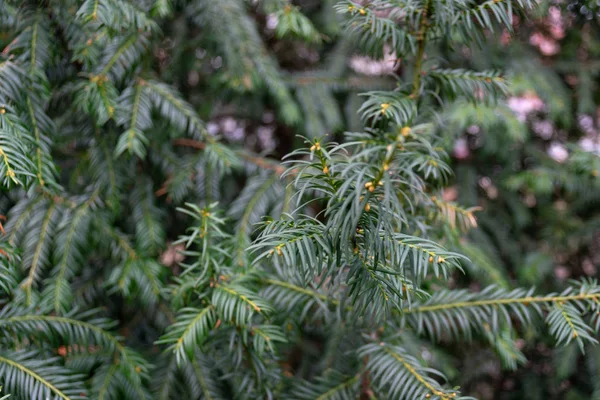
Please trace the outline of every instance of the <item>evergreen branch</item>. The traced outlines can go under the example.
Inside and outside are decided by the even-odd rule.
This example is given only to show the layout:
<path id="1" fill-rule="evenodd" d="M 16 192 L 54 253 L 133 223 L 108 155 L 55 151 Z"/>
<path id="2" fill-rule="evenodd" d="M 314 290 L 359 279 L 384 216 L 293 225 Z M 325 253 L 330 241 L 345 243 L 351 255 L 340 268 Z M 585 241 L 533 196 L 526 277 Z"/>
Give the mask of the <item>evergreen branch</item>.
<path id="1" fill-rule="evenodd" d="M 44 200 L 46 200 L 44 196 L 39 195 L 32 199 L 24 199 L 20 201 L 25 205 L 22 210 L 21 207 L 15 206 L 14 208 L 17 214 L 13 224 L 12 222 L 12 218 L 9 220 L 10 224 L 10 229 L 6 229 L 11 233 L 8 236 L 8 240 L 9 244 L 14 245 L 17 239 L 17 235 L 20 235 L 22 230 L 30 220 L 31 216 L 31 213 L 38 204 Z"/>
<path id="2" fill-rule="evenodd" d="M 38 33 L 38 29 L 40 21 L 41 15 L 41 10 L 36 13 L 35 20 L 31 28 L 32 29 L 31 44 L 31 57 L 29 73 L 30 77 L 34 73 L 36 65 L 37 50 L 36 52 Z"/>
<path id="3" fill-rule="evenodd" d="M 339 300 L 334 299 L 327 296 L 311 290 L 303 288 L 299 286 L 284 281 L 273 279 L 266 279 L 265 282 L 270 285 L 274 285 L 282 287 L 305 295 L 311 297 L 319 299 L 325 302 L 329 302 L 335 305 L 339 305 Z"/>
<path id="4" fill-rule="evenodd" d="M 316 400 L 328 400 L 334 398 L 338 393 L 350 388 L 356 384 L 360 380 L 360 375 L 355 375 L 346 381 L 341 383 L 322 394 L 317 397 Z"/>
<path id="5" fill-rule="evenodd" d="M 102 77 L 106 75 L 112 67 L 127 50 L 127 49 L 137 41 L 138 35 L 133 34 L 128 37 L 125 41 L 121 43 L 115 51 L 111 51 L 112 55 L 111 56 L 104 66 L 96 76 L 98 77 Z"/>
<path id="6" fill-rule="evenodd" d="M 455 390 L 445 390 L 432 378 L 426 374 L 432 372 L 444 377 L 436 371 L 422 367 L 416 359 L 408 354 L 403 348 L 382 342 L 378 344 L 372 343 L 361 347 L 358 351 L 359 357 L 368 357 L 366 368 L 376 389 L 382 393 L 386 393 L 392 398 L 405 400 L 435 396 L 435 398 L 448 400 L 460 398 Z"/>
<path id="7" fill-rule="evenodd" d="M 265 157 L 261 157 L 253 153 L 246 150 L 238 150 L 237 153 L 245 160 L 263 169 L 275 171 L 279 175 L 283 174 L 286 169 L 278 163 L 271 159 Z M 182 146 L 202 150 L 206 149 L 206 144 L 197 140 L 184 138 L 183 138 L 173 140 L 173 144 L 177 146 Z"/>
<path id="8" fill-rule="evenodd" d="M 198 132 L 204 140 L 210 142 L 215 140 L 207 132 L 203 122 L 190 105 L 182 99 L 176 91 L 168 86 L 162 83 L 150 80 L 140 80 L 139 84 L 147 86 L 150 90 L 153 101 L 161 114 L 176 126 L 183 130 L 192 134 Z"/>
<path id="9" fill-rule="evenodd" d="M 489 287 L 479 293 L 471 294 L 463 290 L 445 291 L 436 293 L 423 304 L 414 304 L 402 310 L 403 315 L 409 316 L 408 323 L 415 327 L 419 332 L 426 331 L 435 338 L 447 334 L 457 338 L 463 336 L 470 337 L 473 330 L 484 333 L 497 332 L 503 327 L 512 325 L 511 315 L 515 316 L 522 325 L 531 324 L 532 310 L 539 316 L 545 309 L 550 311 L 546 320 L 558 344 L 567 344 L 575 339 L 582 348 L 584 339 L 595 344 L 596 340 L 592 336 L 593 329 L 583 321 L 583 314 L 600 309 L 600 289 L 594 280 L 579 282 L 575 282 L 575 287 L 568 288 L 560 294 L 545 296 L 532 296 L 533 290 L 516 289 L 511 291 Z"/>
<path id="10" fill-rule="evenodd" d="M 210 391 L 203 372 L 201 371 L 199 366 L 194 362 L 191 362 L 192 366 L 194 370 L 194 372 L 202 389 L 202 392 L 205 400 L 214 400 Z"/>
<path id="11" fill-rule="evenodd" d="M 71 302 L 68 297 L 64 299 L 64 289 L 68 284 L 67 271 L 73 267 L 74 260 L 72 255 L 78 245 L 81 245 L 81 241 L 83 236 L 80 230 L 80 222 L 86 218 L 90 210 L 90 206 L 97 198 L 99 192 L 95 191 L 88 200 L 78 207 L 73 216 L 69 221 L 69 226 L 64 237 L 61 236 L 61 240 L 55 253 L 63 252 L 54 270 L 55 279 L 50 287 L 54 286 L 53 295 L 47 294 L 42 297 L 54 299 L 53 304 L 54 311 L 58 313 L 62 310 L 66 310 Z"/>
<path id="12" fill-rule="evenodd" d="M 107 393 L 114 377 L 118 371 L 118 365 L 116 364 L 112 364 L 109 368 L 103 380 L 103 382 L 98 391 L 98 399 L 100 400 L 104 400 L 105 397 Z"/>
<path id="13" fill-rule="evenodd" d="M 424 377 L 415 367 L 399 354 L 384 346 L 384 351 L 392 356 L 396 360 L 401 363 L 408 372 L 415 378 L 430 392 L 434 395 L 438 396 L 442 399 L 450 399 L 454 397 L 439 390 L 428 381 Z"/>
<path id="14" fill-rule="evenodd" d="M 260 199 L 265 193 L 279 178 L 276 174 L 272 174 L 270 178 L 264 181 L 264 182 L 253 195 L 247 203 L 244 212 L 240 221 L 240 227 L 239 232 L 242 236 L 246 233 L 249 226 L 249 220 L 255 206 Z"/>
<path id="15" fill-rule="evenodd" d="M 93 333 L 96 338 L 101 338 L 103 343 L 110 344 L 110 346 L 120 353 L 124 351 L 124 347 L 118 339 L 107 331 L 97 325 L 98 321 L 91 323 L 68 317 L 41 315 L 18 315 L 4 318 L 0 321 L 0 327 L 7 327 L 13 324 L 20 325 L 21 329 L 26 327 L 22 323 L 30 322 L 43 323 L 45 327 L 49 328 L 53 327 L 60 332 L 60 325 L 68 326 L 71 330 L 69 331 L 64 331 L 70 339 L 75 340 L 90 337 L 77 330 L 76 328 L 86 329 L 89 333 Z M 40 325 L 30 324 L 31 328 L 36 328 Z M 51 334 L 51 332 L 45 332 L 45 334 Z M 104 320 L 102 323 L 106 323 Z"/>
<path id="16" fill-rule="evenodd" d="M 185 308 L 180 310 L 175 323 L 170 326 L 166 334 L 161 337 L 156 343 L 159 344 L 170 344 L 169 350 L 173 352 L 179 365 L 183 364 L 187 358 L 192 359 L 193 354 L 197 346 L 201 346 L 206 339 L 216 323 L 215 307 L 210 305 L 200 310 L 195 308 Z"/>
<path id="17" fill-rule="evenodd" d="M 516 298 L 494 299 L 479 300 L 465 301 L 453 303 L 436 304 L 428 305 L 421 305 L 406 307 L 401 311 L 405 314 L 415 314 L 462 308 L 480 307 L 491 306 L 517 304 L 522 304 L 526 306 L 533 303 L 552 303 L 585 300 L 600 300 L 600 293 L 581 293 L 576 295 L 558 296 L 532 297 Z"/>
<path id="18" fill-rule="evenodd" d="M 29 268 L 28 276 L 23 284 L 26 294 L 26 304 L 29 305 L 31 301 L 32 288 L 34 281 L 37 277 L 40 266 L 42 253 L 44 250 L 44 246 L 47 246 L 46 239 L 47 235 L 50 233 L 48 228 L 51 222 L 55 207 L 56 207 L 56 203 L 52 202 L 50 205 L 42 222 L 40 230 L 40 236 L 32 258 L 31 266 Z"/>
<path id="19" fill-rule="evenodd" d="M 37 122 L 34 110 L 32 105 L 30 96 L 26 96 L 27 108 L 28 109 L 33 129 L 36 147 L 35 151 L 36 157 L 37 175 L 38 181 L 42 187 L 45 185 L 45 181 L 42 175 L 43 168 L 42 153 L 42 145 L 39 128 Z"/>
<path id="20" fill-rule="evenodd" d="M 67 400 L 71 400 L 64 392 L 60 390 L 53 384 L 38 374 L 34 371 L 19 363 L 15 361 L 4 357 L 0 354 L 0 362 L 8 365 L 24 373 L 29 376 L 54 393 L 62 399 Z"/>

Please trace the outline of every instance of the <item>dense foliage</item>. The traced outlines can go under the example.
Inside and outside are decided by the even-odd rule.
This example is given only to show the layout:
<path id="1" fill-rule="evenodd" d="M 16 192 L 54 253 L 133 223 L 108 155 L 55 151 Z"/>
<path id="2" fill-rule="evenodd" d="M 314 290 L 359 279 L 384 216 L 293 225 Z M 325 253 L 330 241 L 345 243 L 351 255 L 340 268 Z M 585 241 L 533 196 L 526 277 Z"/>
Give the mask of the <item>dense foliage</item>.
<path id="1" fill-rule="evenodd" d="M 594 3 L 509 0 L 242 1 L 97 0 L 29 1 L 0 2 L 0 159 L 2 227 L 0 248 L 0 384 L 12 399 L 155 399 L 284 398 L 307 399 L 493 399 L 600 398 L 598 331 L 600 327 L 600 287 L 595 279 L 600 261 L 600 142 L 597 103 L 598 6 Z"/>

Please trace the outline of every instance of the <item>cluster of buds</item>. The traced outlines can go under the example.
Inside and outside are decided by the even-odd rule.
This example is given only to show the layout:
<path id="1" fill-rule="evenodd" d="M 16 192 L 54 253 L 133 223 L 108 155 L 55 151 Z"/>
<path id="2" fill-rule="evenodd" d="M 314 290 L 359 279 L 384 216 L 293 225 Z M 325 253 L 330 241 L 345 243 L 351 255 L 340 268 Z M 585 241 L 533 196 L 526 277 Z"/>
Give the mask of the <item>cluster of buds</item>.
<path id="1" fill-rule="evenodd" d="M 273 255 L 276 251 L 279 256 L 283 255 L 282 254 L 282 250 L 283 244 L 278 244 L 280 245 L 275 246 L 275 248 L 270 250 L 269 254 Z"/>
<path id="2" fill-rule="evenodd" d="M 390 104 L 388 103 L 382 103 L 381 106 L 381 114 L 384 115 L 385 115 L 387 110 L 390 106 Z"/>
<path id="3" fill-rule="evenodd" d="M 440 263 L 446 262 L 445 261 L 445 259 L 443 257 L 439 256 L 438 257 L 437 262 Z M 429 262 L 432 263 L 433 263 L 435 258 L 433 255 L 429 257 Z"/>
<path id="4" fill-rule="evenodd" d="M 379 181 L 375 182 L 369 182 L 365 183 L 365 188 L 370 192 L 374 192 L 376 186 L 382 186 L 383 184 L 383 182 Z"/>
<path id="5" fill-rule="evenodd" d="M 352 13 L 353 12 L 356 10 L 358 10 L 358 11 L 361 15 L 365 15 L 366 14 L 366 10 L 363 8 L 357 8 L 357 7 L 353 5 L 349 5 L 348 7 L 348 11 Z"/>
<path id="6" fill-rule="evenodd" d="M 97 84 L 100 86 L 105 82 L 109 81 L 107 76 L 103 74 L 98 74 L 100 75 L 91 75 L 89 79 L 91 83 L 92 82 Z"/>
<path id="7" fill-rule="evenodd" d="M 310 151 L 312 152 L 316 151 L 320 151 L 321 150 L 321 146 L 319 142 L 317 142 L 312 146 L 310 147 Z"/>
<path id="8" fill-rule="evenodd" d="M 400 133 L 398 134 L 397 139 L 398 142 L 402 142 L 404 138 L 408 137 L 411 131 L 411 128 L 406 126 L 400 129 Z"/>

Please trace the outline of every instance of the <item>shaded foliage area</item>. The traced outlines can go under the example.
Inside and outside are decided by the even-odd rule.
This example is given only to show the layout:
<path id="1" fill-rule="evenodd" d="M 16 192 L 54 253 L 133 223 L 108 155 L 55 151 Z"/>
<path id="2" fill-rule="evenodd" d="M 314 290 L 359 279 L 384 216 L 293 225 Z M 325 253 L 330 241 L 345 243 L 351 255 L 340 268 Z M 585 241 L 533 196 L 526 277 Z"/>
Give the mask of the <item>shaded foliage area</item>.
<path id="1" fill-rule="evenodd" d="M 68 0 L 59 2 L 1 2 L 0 13 L 0 159 L 2 227 L 0 251 L 0 383 L 11 398 L 187 399 L 249 398 L 350 399 L 503 399 L 598 398 L 600 287 L 596 280 L 600 263 L 600 138 L 597 105 L 598 6 L 594 3 L 509 0 L 250 1 Z"/>

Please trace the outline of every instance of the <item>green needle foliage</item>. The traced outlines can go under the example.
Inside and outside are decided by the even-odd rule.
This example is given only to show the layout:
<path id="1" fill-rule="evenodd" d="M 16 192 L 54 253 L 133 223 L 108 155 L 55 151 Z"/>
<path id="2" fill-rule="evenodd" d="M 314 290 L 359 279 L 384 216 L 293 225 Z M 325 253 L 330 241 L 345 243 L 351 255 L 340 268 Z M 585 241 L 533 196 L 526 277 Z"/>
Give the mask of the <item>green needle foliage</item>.
<path id="1" fill-rule="evenodd" d="M 307 11 L 288 0 L 205 0 L 183 1 L 155 0 L 5 1 L 0 6 L 0 143 L 1 209 L 6 217 L 0 241 L 0 385 L 14 399 L 472 399 L 458 385 L 469 374 L 458 365 L 448 367 L 446 348 L 490 348 L 508 371 L 516 369 L 528 360 L 516 341 L 520 336 L 535 344 L 550 340 L 576 360 L 584 352 L 591 371 L 599 365 L 600 285 L 592 278 L 574 280 L 561 290 L 536 291 L 526 279 L 526 288 L 513 288 L 483 234 L 476 241 L 465 236 L 476 227 L 475 207 L 467 208 L 444 199 L 443 190 L 455 180 L 448 140 L 475 123 L 490 131 L 488 141 L 523 140 L 527 134 L 503 99 L 522 81 L 494 65 L 483 68 L 455 61 L 457 50 L 485 51 L 488 41 L 538 13 L 534 0 L 422 0 L 328 1 Z M 514 192 L 525 188 L 547 196 L 557 187 L 572 194 L 598 193 L 598 156 L 576 150 L 565 169 L 525 169 L 511 175 L 505 186 Z M 289 135 L 281 162 L 214 134 L 206 122 L 233 107 L 241 118 L 271 115 Z M 285 45 L 324 49 L 332 57 L 309 71 L 285 70 L 264 36 L 263 16 L 276 21 L 270 40 Z M 397 76 L 380 80 L 349 75 L 345 63 L 354 50 L 376 57 L 393 55 Z M 469 277 L 491 285 L 467 290 L 456 284 Z M 595 178 L 590 187 L 573 176 Z M 350 111 L 343 117 L 340 102 Z M 353 128 L 342 135 L 344 123 Z"/>

